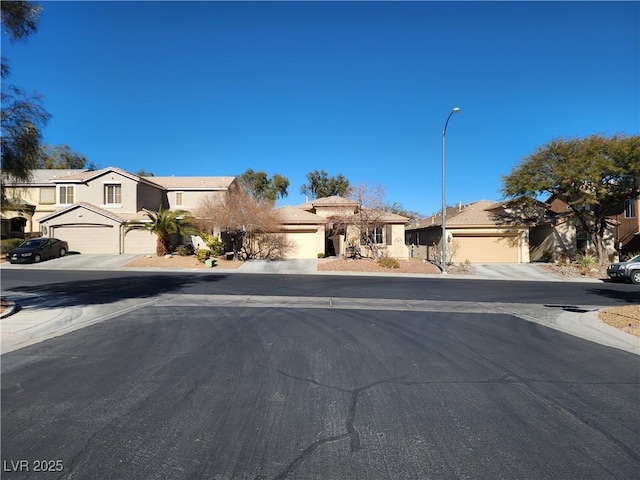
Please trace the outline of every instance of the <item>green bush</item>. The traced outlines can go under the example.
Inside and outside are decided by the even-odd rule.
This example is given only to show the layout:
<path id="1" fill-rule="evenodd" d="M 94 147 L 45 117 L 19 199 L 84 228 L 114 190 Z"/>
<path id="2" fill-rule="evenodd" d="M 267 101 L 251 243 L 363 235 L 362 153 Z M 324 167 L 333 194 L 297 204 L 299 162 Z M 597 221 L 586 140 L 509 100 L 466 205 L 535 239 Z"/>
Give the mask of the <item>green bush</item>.
<path id="1" fill-rule="evenodd" d="M 589 253 L 579 253 L 575 255 L 575 260 L 581 273 L 585 274 L 593 268 L 598 265 L 598 259 L 596 256 Z"/>
<path id="2" fill-rule="evenodd" d="M 194 250 L 193 246 L 189 245 L 178 245 L 175 250 L 175 253 L 180 256 L 190 256 L 194 254 Z"/>
<path id="3" fill-rule="evenodd" d="M 196 257 L 200 263 L 204 263 L 211 255 L 211 251 L 207 249 L 196 249 L 195 252 Z"/>
<path id="4" fill-rule="evenodd" d="M 317 254 L 317 258 L 320 259 L 325 258 L 325 254 L 321 252 Z"/>
<path id="5" fill-rule="evenodd" d="M 377 264 L 384 268 L 393 269 L 399 268 L 400 266 L 399 262 L 394 258 L 392 257 L 384 257 L 377 260 Z"/>
<path id="6" fill-rule="evenodd" d="M 211 251 L 211 255 L 216 257 L 225 254 L 225 244 L 217 236 L 209 235 L 204 234 L 203 239 Z"/>
<path id="7" fill-rule="evenodd" d="M 542 262 L 549 263 L 553 260 L 553 254 L 552 250 L 548 249 L 545 249 L 542 254 L 541 259 Z"/>
<path id="8" fill-rule="evenodd" d="M 10 239 L 5 239 L 0 241 L 0 253 L 2 253 L 3 254 L 12 249 L 15 248 L 23 242 L 25 241 L 24 239 L 12 238 Z"/>

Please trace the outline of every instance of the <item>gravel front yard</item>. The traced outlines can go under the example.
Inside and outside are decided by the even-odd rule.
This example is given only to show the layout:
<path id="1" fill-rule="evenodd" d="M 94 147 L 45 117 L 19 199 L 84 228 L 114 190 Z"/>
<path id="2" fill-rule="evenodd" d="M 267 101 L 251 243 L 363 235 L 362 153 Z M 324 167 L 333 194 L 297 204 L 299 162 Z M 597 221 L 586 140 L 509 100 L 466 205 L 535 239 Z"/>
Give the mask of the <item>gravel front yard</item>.
<path id="1" fill-rule="evenodd" d="M 599 316 L 600 320 L 607 324 L 636 336 L 640 336 L 640 305 L 630 305 L 626 306 L 616 307 L 604 309 L 599 312 Z"/>
<path id="2" fill-rule="evenodd" d="M 386 268 L 379 265 L 375 260 L 366 258 L 356 259 L 345 259 L 334 257 L 331 257 L 318 260 L 318 271 L 354 272 L 383 273 L 403 273 L 426 274 L 440 274 L 440 269 L 433 264 L 419 259 L 414 258 L 402 260 L 398 260 L 399 268 Z"/>

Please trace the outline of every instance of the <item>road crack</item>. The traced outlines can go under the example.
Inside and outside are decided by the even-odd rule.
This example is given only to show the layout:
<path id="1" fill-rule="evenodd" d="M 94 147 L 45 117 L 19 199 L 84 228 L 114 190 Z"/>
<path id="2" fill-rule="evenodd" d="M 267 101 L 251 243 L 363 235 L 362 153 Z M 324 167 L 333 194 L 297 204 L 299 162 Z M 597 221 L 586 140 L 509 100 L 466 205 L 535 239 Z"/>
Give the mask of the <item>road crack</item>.
<path id="1" fill-rule="evenodd" d="M 278 373 L 291 379 L 312 384 L 319 387 L 326 388 L 350 394 L 350 400 L 345 421 L 344 427 L 346 431 L 343 433 L 319 439 L 308 446 L 277 475 L 272 480 L 282 480 L 286 479 L 288 475 L 295 471 L 317 448 L 327 443 L 338 441 L 349 438 L 350 442 L 350 450 L 352 453 L 361 450 L 361 444 L 360 435 L 355 425 L 358 403 L 362 393 L 381 384 L 402 384 L 408 375 L 377 381 L 351 390 L 340 387 L 319 382 L 312 378 L 306 378 L 293 375 L 278 369 Z"/>

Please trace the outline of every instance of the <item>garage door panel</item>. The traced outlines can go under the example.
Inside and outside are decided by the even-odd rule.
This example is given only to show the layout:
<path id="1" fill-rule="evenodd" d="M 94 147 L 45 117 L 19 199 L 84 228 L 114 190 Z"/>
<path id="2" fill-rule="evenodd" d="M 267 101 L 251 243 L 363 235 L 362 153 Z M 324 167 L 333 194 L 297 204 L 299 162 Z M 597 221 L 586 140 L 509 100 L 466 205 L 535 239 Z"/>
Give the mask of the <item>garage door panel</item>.
<path id="1" fill-rule="evenodd" d="M 287 254 L 287 258 L 317 258 L 316 237 L 316 232 L 289 232 L 285 234 L 288 241 L 292 244 L 293 248 Z"/>
<path id="2" fill-rule="evenodd" d="M 456 263 L 461 263 L 468 260 L 472 263 L 519 263 L 518 246 L 518 237 L 510 236 L 453 236 L 454 250 L 453 261 Z"/>
<path id="3" fill-rule="evenodd" d="M 147 230 L 132 230 L 127 232 L 124 238 L 124 254 L 155 254 L 156 250 L 156 236 Z"/>
<path id="4" fill-rule="evenodd" d="M 87 254 L 119 254 L 119 244 L 118 229 L 111 226 L 98 225 L 96 226 L 64 226 L 52 227 L 52 236 L 66 241 L 69 245 L 70 252 L 77 252 Z"/>

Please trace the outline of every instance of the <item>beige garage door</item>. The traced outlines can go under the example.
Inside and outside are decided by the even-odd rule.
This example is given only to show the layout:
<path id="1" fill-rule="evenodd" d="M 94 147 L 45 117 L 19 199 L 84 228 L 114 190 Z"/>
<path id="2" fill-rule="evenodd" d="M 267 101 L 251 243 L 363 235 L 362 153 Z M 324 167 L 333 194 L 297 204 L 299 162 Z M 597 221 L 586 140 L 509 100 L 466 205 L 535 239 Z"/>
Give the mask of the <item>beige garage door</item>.
<path id="1" fill-rule="evenodd" d="M 467 260 L 473 263 L 519 263 L 517 241 L 517 237 L 489 236 L 453 236 L 454 248 L 454 254 L 453 259 L 454 263 L 461 263 Z"/>
<path id="2" fill-rule="evenodd" d="M 316 232 L 288 232 L 286 235 L 288 240 L 293 244 L 294 248 L 287 254 L 287 258 L 317 258 L 318 253 L 316 243 Z"/>
<path id="3" fill-rule="evenodd" d="M 67 241 L 69 245 L 70 252 L 77 252 L 85 254 L 119 254 L 119 230 L 110 226 L 98 225 L 100 226 L 60 226 L 51 228 L 51 236 Z"/>
<path id="4" fill-rule="evenodd" d="M 124 254 L 156 254 L 156 235 L 146 230 L 130 230 L 124 237 Z"/>

